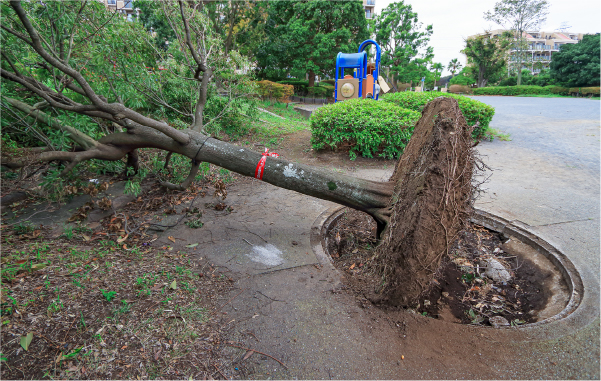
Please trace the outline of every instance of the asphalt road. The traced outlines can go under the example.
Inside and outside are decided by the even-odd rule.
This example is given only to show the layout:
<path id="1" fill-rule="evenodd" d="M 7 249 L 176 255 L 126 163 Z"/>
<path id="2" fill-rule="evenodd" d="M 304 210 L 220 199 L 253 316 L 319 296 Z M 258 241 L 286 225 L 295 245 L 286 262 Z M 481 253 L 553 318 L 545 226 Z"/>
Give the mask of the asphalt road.
<path id="1" fill-rule="evenodd" d="M 496 112 L 490 126 L 510 135 L 510 141 L 483 142 L 478 149 L 485 163 L 492 168 L 489 180 L 483 187 L 487 192 L 478 202 L 478 206 L 508 218 L 523 222 L 536 230 L 562 248 L 580 253 L 571 260 L 579 262 L 582 267 L 591 270 L 599 282 L 600 152 L 600 101 L 585 99 L 503 97 L 472 97 L 495 107 Z M 566 231 L 560 234 L 558 228 Z"/>
<path id="2" fill-rule="evenodd" d="M 562 377 L 598 377 L 599 359 L 600 182 L 600 102 L 586 99 L 504 97 L 472 97 L 495 107 L 496 112 L 490 126 L 510 135 L 511 141 L 484 142 L 477 147 L 485 163 L 492 168 L 488 182 L 482 187 L 487 191 L 477 203 L 477 207 L 511 220 L 543 238 L 565 253 L 574 264 L 582 278 L 585 290 L 581 306 L 561 324 L 566 327 L 573 327 L 574 333 L 559 339 L 558 343 L 547 342 L 545 349 L 540 348 L 541 359 L 549 359 L 556 355 L 563 356 L 570 365 L 561 372 Z M 534 377 L 538 368 L 546 366 L 545 362 L 525 360 L 515 365 L 523 371 L 530 368 Z M 553 332 L 541 331 L 539 339 L 553 336 Z M 528 348 L 527 353 L 534 354 L 533 348 Z M 591 362 L 591 354 L 596 361 Z"/>

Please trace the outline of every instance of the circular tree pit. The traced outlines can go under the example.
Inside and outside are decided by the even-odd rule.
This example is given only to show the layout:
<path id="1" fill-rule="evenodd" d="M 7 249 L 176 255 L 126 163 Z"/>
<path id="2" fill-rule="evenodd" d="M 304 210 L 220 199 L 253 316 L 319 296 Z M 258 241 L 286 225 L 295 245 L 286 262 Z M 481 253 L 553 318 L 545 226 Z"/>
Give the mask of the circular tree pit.
<path id="1" fill-rule="evenodd" d="M 583 289 L 582 282 L 573 265 L 566 256 L 549 244 L 532 233 L 496 216 L 477 210 L 469 227 L 460 234 L 441 263 L 429 288 L 411 308 L 412 312 L 428 317 L 458 323 L 498 327 L 496 328 L 540 324 L 565 317 L 575 310 L 579 305 Z M 321 245 L 326 255 L 337 269 L 344 274 L 343 286 L 358 296 L 362 304 L 376 299 L 385 282 L 378 268 L 375 247 L 376 222 L 367 214 L 349 208 L 337 208 L 321 225 Z"/>

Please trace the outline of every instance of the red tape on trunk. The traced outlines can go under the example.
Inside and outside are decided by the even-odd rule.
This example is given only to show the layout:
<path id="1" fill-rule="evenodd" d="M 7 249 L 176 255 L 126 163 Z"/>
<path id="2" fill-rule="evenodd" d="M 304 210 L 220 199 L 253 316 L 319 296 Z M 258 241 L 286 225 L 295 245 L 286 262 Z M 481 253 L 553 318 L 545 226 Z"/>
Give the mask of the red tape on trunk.
<path id="1" fill-rule="evenodd" d="M 255 172 L 255 178 L 262 180 L 263 175 L 264 173 L 264 169 L 266 161 L 266 157 L 268 156 L 275 157 L 279 157 L 279 153 L 269 153 L 269 149 L 265 147 L 265 152 L 263 153 L 261 158 L 257 165 Z"/>

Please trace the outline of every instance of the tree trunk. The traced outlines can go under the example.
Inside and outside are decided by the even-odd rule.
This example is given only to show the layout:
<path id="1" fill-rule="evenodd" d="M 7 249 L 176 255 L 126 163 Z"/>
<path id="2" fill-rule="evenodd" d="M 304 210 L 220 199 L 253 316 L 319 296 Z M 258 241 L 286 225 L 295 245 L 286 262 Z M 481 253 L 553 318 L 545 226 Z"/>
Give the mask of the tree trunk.
<path id="1" fill-rule="evenodd" d="M 386 283 L 374 300 L 394 305 L 412 306 L 421 294 L 427 291 L 443 257 L 448 254 L 449 248 L 469 217 L 473 203 L 473 192 L 472 178 L 475 168 L 475 160 L 472 146 L 471 131 L 458 107 L 457 100 L 439 97 L 426 106 L 410 140 L 390 180 L 395 184 L 393 193 L 388 206 L 391 211 L 390 221 L 383 234 L 382 242 L 377 249 L 377 259 Z"/>
<path id="2" fill-rule="evenodd" d="M 487 81 L 484 77 L 485 73 L 485 68 L 481 66 L 478 71 L 478 80 L 477 84 L 478 88 L 483 87 L 485 87 Z"/>
<path id="3" fill-rule="evenodd" d="M 522 53 L 523 35 L 522 37 L 523 32 L 519 29 L 519 34 L 518 47 L 517 51 L 518 53 L 518 60 L 517 81 L 517 86 L 521 86 L 522 72 L 521 74 L 523 61 Z"/>
<path id="4" fill-rule="evenodd" d="M 315 81 L 315 73 L 311 70 L 309 70 L 308 74 L 309 78 L 308 79 L 309 83 L 308 87 L 314 87 Z"/>

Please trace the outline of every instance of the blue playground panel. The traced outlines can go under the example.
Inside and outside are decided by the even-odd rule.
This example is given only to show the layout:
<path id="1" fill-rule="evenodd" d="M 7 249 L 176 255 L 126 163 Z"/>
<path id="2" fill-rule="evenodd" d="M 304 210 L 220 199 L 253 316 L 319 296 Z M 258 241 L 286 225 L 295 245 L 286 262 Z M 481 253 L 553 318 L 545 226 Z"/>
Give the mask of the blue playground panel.
<path id="1" fill-rule="evenodd" d="M 372 44 L 376 46 L 376 53 L 375 68 L 372 74 L 374 79 L 372 94 L 375 94 L 375 100 L 379 99 L 379 93 L 376 92 L 376 85 L 378 78 L 381 54 L 381 48 L 372 38 L 361 43 L 357 53 L 345 53 L 339 52 L 336 59 L 335 88 L 335 95 L 334 93 L 335 102 L 337 102 L 338 79 L 344 77 L 344 69 L 354 69 L 353 76 L 359 80 L 358 98 L 362 98 L 362 89 L 363 81 L 367 76 L 367 54 L 364 50 L 367 46 Z"/>

